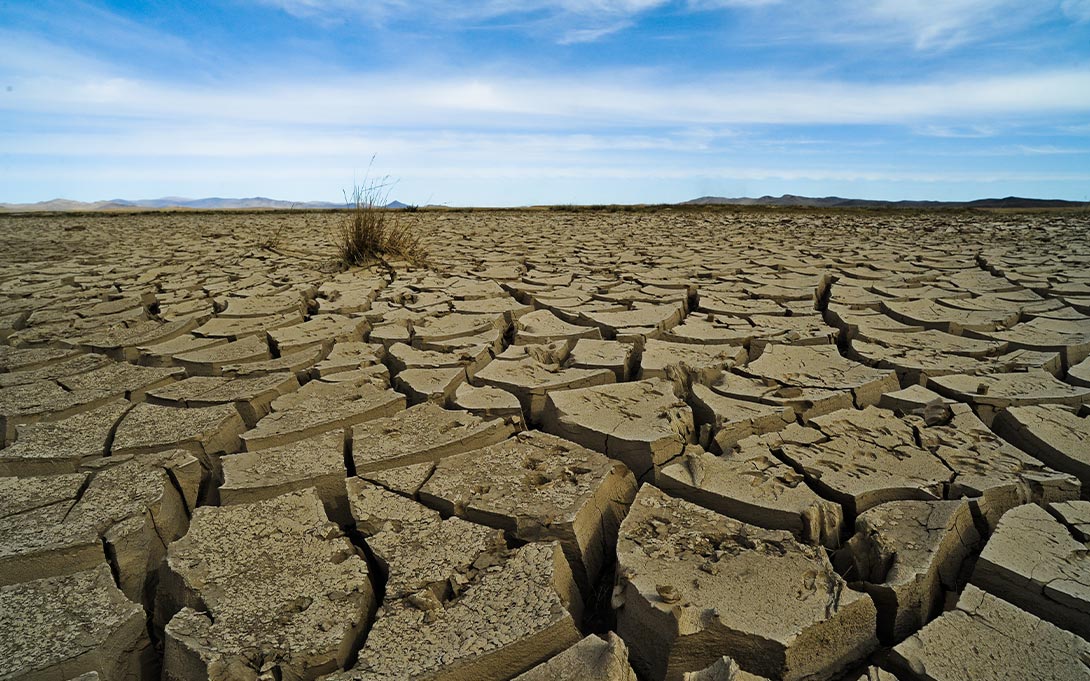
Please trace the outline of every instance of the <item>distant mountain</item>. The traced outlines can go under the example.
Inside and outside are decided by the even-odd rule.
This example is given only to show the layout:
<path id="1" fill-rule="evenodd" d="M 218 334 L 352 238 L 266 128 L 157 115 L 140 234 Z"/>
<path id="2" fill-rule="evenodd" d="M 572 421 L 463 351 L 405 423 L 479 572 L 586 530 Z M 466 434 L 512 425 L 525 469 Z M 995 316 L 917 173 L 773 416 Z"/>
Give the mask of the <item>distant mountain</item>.
<path id="1" fill-rule="evenodd" d="M 922 201 L 890 201 L 828 197 L 816 198 L 786 194 L 780 197 L 765 196 L 758 198 L 731 198 L 707 196 L 683 202 L 678 205 L 728 205 L 751 206 L 800 207 L 866 207 L 880 208 L 884 207 L 899 208 L 1053 208 L 1088 207 L 1090 203 L 1061 200 L 1008 197 L 1000 199 L 982 199 L 964 202 Z"/>
<path id="2" fill-rule="evenodd" d="M 16 204 L 0 203 L 0 210 L 15 212 L 42 211 L 87 211 L 179 208 L 184 209 L 275 209 L 308 208 L 344 208 L 344 203 L 316 202 L 295 202 L 272 199 L 264 197 L 238 198 L 221 198 L 217 197 L 197 199 L 192 199 L 181 197 L 165 197 L 157 199 L 137 200 L 115 199 L 106 201 L 86 202 L 58 199 L 28 204 Z"/>

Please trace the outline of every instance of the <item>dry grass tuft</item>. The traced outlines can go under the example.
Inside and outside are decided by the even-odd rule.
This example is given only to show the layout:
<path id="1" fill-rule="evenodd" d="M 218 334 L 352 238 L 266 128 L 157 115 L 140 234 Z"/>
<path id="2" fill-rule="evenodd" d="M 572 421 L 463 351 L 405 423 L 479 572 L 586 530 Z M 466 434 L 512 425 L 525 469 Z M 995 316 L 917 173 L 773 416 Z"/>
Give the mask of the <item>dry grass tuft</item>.
<path id="1" fill-rule="evenodd" d="M 395 212 L 385 207 L 388 197 L 390 184 L 385 178 L 381 181 L 366 181 L 361 185 L 355 185 L 351 193 L 345 192 L 346 203 L 349 209 L 349 214 L 339 227 L 335 240 L 340 258 L 346 266 L 358 266 L 395 259 L 401 259 L 415 266 L 428 266 L 427 250 L 420 237 L 398 219 Z"/>

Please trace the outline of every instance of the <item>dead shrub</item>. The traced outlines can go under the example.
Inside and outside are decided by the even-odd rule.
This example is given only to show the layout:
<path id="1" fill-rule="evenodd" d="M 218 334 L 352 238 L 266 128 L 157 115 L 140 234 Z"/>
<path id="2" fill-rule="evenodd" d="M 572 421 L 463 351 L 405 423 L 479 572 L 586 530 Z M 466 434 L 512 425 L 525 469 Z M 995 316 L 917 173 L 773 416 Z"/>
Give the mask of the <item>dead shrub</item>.
<path id="1" fill-rule="evenodd" d="M 427 266 L 427 250 L 420 237 L 398 219 L 396 212 L 386 208 L 390 184 L 384 177 L 381 181 L 367 181 L 353 186 L 351 193 L 344 191 L 349 214 L 339 226 L 335 241 L 340 259 L 346 266 L 358 266 L 398 259 L 404 260 L 415 266 Z"/>

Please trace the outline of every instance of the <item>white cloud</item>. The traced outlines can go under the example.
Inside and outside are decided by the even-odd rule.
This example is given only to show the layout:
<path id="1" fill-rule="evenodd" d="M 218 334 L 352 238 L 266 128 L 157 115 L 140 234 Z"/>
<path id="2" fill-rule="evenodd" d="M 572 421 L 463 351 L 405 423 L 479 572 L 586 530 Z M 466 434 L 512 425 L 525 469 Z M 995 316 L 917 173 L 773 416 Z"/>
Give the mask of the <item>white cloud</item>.
<path id="1" fill-rule="evenodd" d="M 938 125 L 933 124 L 915 127 L 916 134 L 930 137 L 960 139 L 979 139 L 993 137 L 999 134 L 999 130 L 996 126 L 973 125 Z"/>
<path id="2" fill-rule="evenodd" d="M 329 22 L 358 18 L 381 23 L 397 19 L 420 18 L 434 25 L 458 27 L 496 19 L 516 16 L 529 17 L 527 25 L 550 30 L 560 45 L 591 42 L 631 27 L 639 16 L 651 10 L 672 5 L 684 10 L 699 11 L 760 7 L 779 3 L 783 0 L 487 0 L 483 2 L 464 2 L 460 0 L 419 0 L 415 3 L 404 0 L 256 0 L 301 18 Z"/>
<path id="3" fill-rule="evenodd" d="M 28 78 L 3 101 L 6 109 L 30 113 L 136 117 L 203 124 L 229 121 L 368 126 L 415 126 L 444 129 L 472 127 L 555 129 L 559 128 L 606 129 L 627 126 L 727 126 L 735 124 L 890 124 L 957 126 L 988 124 L 985 119 L 1024 115 L 1090 112 L 1090 71 L 1075 69 L 932 80 L 902 84 L 858 84 L 839 81 L 726 73 L 690 84 L 665 82 L 629 72 L 516 79 L 492 77 L 473 78 L 393 74 L 301 83 L 287 82 L 258 85 L 239 83 L 184 87 L 100 74 Z"/>
<path id="4" fill-rule="evenodd" d="M 457 0 L 420 0 L 413 2 L 402 0 L 257 0 L 265 4 L 277 7 L 293 15 L 304 18 L 327 17 L 360 17 L 371 20 L 383 20 L 416 16 L 427 16 L 440 23 L 475 22 L 519 14 L 524 15 L 538 13 L 574 15 L 580 17 L 607 17 L 630 16 L 667 4 L 670 0 L 487 0 L 483 2 L 464 2 Z"/>
<path id="5" fill-rule="evenodd" d="M 1090 0 L 1063 0 L 1062 5 L 1062 11 L 1070 18 L 1079 22 L 1090 22 Z"/>
<path id="6" fill-rule="evenodd" d="M 605 26 L 596 28 L 573 29 L 566 31 L 557 42 L 562 45 L 567 45 L 581 43 L 593 42 L 603 37 L 623 30 L 631 26 L 631 22 L 625 21 Z"/>
<path id="7" fill-rule="evenodd" d="M 584 42 L 610 35 L 634 23 L 648 11 L 665 7 L 691 12 L 765 10 L 755 17 L 769 31 L 790 31 L 793 36 L 804 40 L 879 44 L 908 44 L 920 51 L 942 51 L 1019 29 L 1057 13 L 1079 22 L 1090 21 L 1090 0 L 941 0 L 794 0 L 789 3 L 779 0 L 487 0 L 483 2 L 464 2 L 453 0 L 256 0 L 304 18 L 331 20 L 358 18 L 380 22 L 396 18 L 416 17 L 437 25 L 454 27 L 510 16 L 534 17 L 527 25 L 551 28 L 562 43 Z"/>
<path id="8" fill-rule="evenodd" d="M 942 52 L 966 44 L 986 41 L 996 36 L 1023 29 L 1058 11 L 1061 0 L 1042 0 L 1031 2 L 1020 0 L 897 0 L 838 0 L 831 2 L 816 0 L 801 0 L 785 20 L 786 25 L 797 35 L 821 42 L 894 46 L 907 45 L 920 52 Z"/>

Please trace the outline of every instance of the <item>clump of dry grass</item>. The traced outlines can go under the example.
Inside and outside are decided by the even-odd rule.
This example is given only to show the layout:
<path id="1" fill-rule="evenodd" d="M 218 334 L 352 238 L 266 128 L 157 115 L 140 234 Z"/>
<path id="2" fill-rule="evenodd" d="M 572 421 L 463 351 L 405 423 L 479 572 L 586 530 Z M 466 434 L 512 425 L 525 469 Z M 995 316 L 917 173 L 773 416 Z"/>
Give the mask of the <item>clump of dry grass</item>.
<path id="1" fill-rule="evenodd" d="M 388 198 L 390 183 L 384 178 L 380 181 L 368 181 L 354 186 L 351 193 L 345 191 L 345 200 L 350 212 L 347 218 L 341 223 L 335 236 L 335 241 L 341 261 L 348 266 L 358 266 L 400 258 L 415 266 L 426 266 L 428 260 L 426 248 L 418 235 L 398 219 L 395 212 L 385 207 Z"/>

